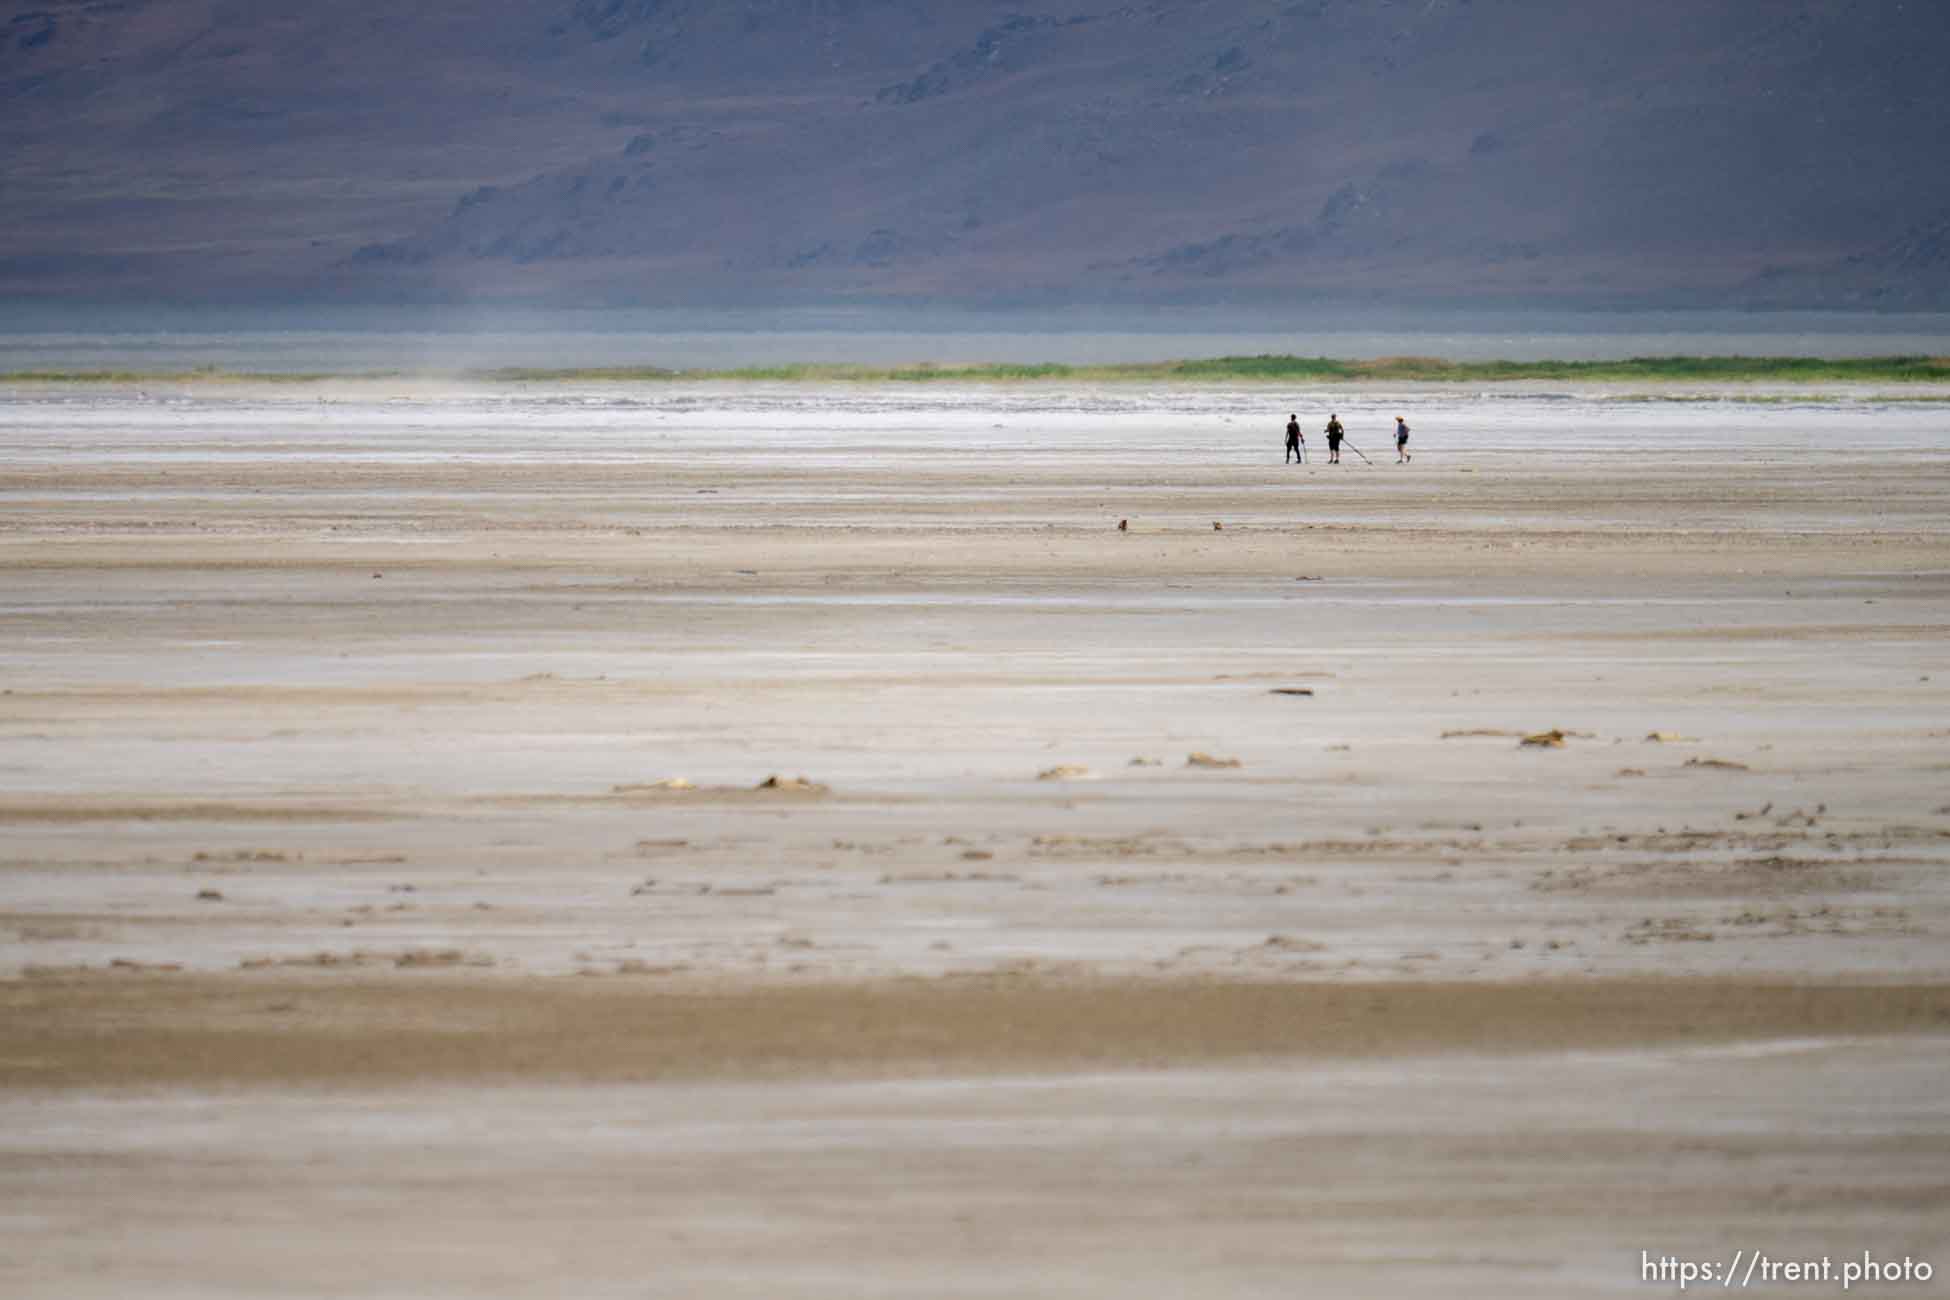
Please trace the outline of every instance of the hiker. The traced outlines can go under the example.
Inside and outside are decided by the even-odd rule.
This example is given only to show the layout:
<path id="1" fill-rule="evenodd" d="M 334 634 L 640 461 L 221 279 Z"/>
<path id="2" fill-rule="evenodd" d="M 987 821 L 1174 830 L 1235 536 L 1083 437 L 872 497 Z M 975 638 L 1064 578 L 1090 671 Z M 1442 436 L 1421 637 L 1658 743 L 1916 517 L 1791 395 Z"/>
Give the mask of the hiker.
<path id="1" fill-rule="evenodd" d="M 1340 447 L 1344 434 L 1344 429 L 1336 414 L 1331 414 L 1325 429 L 1330 454 L 1329 464 L 1340 464 Z"/>
<path id="2" fill-rule="evenodd" d="M 1297 413 L 1291 414 L 1286 429 L 1286 440 L 1285 444 L 1286 454 L 1283 464 L 1291 461 L 1304 464 L 1304 438 L 1297 420 Z"/>
<path id="3" fill-rule="evenodd" d="M 1398 416 L 1396 421 L 1395 440 L 1398 456 L 1398 464 L 1409 462 L 1413 458 L 1407 451 L 1410 430 L 1403 419 Z"/>

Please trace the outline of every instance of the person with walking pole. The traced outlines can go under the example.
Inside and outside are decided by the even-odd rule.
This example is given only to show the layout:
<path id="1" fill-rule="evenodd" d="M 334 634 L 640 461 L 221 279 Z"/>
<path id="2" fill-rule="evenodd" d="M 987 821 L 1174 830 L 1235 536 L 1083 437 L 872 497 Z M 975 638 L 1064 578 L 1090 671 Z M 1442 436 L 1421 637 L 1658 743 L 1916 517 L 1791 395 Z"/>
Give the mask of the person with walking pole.
<path id="1" fill-rule="evenodd" d="M 1328 464 L 1340 464 L 1340 446 L 1344 436 L 1344 429 L 1336 414 L 1330 414 L 1330 419 L 1325 429 L 1330 454 Z"/>
<path id="2" fill-rule="evenodd" d="M 1301 464 L 1305 464 L 1305 445 L 1296 414 L 1291 414 L 1286 429 L 1286 449 L 1287 457 L 1283 460 L 1283 464 L 1290 460 Z"/>

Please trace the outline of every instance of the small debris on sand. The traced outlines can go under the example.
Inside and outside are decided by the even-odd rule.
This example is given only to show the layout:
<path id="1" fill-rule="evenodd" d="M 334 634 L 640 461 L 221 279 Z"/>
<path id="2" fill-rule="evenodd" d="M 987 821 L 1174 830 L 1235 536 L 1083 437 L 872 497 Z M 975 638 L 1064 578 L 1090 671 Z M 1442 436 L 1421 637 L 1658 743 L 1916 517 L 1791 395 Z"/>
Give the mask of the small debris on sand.
<path id="1" fill-rule="evenodd" d="M 1128 519 L 1120 519 L 1117 525 L 1117 530 L 1121 532 L 1128 532 Z"/>
<path id="2" fill-rule="evenodd" d="M 761 791 L 818 794 L 827 792 L 828 786 L 813 781 L 803 776 L 787 778 L 774 774 L 762 781 L 754 788 Z"/>
<path id="3" fill-rule="evenodd" d="M 1693 741 L 1698 738 L 1686 736 L 1676 732 L 1664 731 L 1651 731 L 1644 737 L 1646 743 L 1680 743 Z"/>
<path id="4" fill-rule="evenodd" d="M 1700 928 L 1684 917 L 1646 918 L 1625 931 L 1620 937 L 1627 943 L 1642 945 L 1654 942 L 1714 942 L 1716 936 L 1712 930 Z"/>
<path id="5" fill-rule="evenodd" d="M 1642 769 L 1628 767 L 1619 769 L 1615 774 L 1618 777 L 1624 778 L 1637 777 L 1644 777 L 1647 773 Z"/>
<path id="6" fill-rule="evenodd" d="M 459 949 L 410 950 L 400 953 L 394 960 L 395 967 L 406 969 L 457 966 L 463 963 L 464 955 Z"/>
<path id="7" fill-rule="evenodd" d="M 1242 761 L 1235 757 L 1219 757 L 1201 751 L 1189 754 L 1186 761 L 1186 766 L 1191 767 L 1219 769 L 1244 767 Z"/>
<path id="8" fill-rule="evenodd" d="M 1163 765 L 1163 760 L 1155 757 L 1137 756 L 1129 760 L 1128 767 L 1155 767 Z"/>
<path id="9" fill-rule="evenodd" d="M 696 789 L 694 783 L 682 777 L 670 777 L 648 783 L 621 784 L 612 786 L 611 792 L 617 794 L 640 793 L 648 791 L 686 791 Z"/>
<path id="10" fill-rule="evenodd" d="M 455 949 L 438 950 L 409 950 L 401 953 L 395 960 L 395 967 L 439 967 L 459 965 L 476 968 L 494 967 L 497 963 L 492 955 L 479 952 L 465 952 Z"/>
<path id="11" fill-rule="evenodd" d="M 196 901 L 211 902 L 224 901 L 224 896 L 221 891 L 214 889 L 201 889 L 196 895 Z"/>
<path id="12" fill-rule="evenodd" d="M 660 976 L 681 973 L 691 968 L 685 963 L 664 964 L 654 964 L 638 959 L 626 959 L 617 963 L 614 969 L 617 975 Z"/>
<path id="13" fill-rule="evenodd" d="M 921 872 L 886 873 L 879 878 L 882 885 L 907 884 L 979 883 L 1016 882 L 1021 878 L 1013 874 L 976 871 L 967 872 L 949 871 L 925 871 Z"/>
<path id="14" fill-rule="evenodd" d="M 1312 688 L 1280 687 L 1269 690 L 1270 694 L 1285 696 L 1312 697 L 1315 693 Z"/>
<path id="15" fill-rule="evenodd" d="M 1525 736 L 1520 742 L 1520 747 L 1541 747 L 1562 748 L 1565 744 L 1565 733 L 1560 729 L 1554 729 Z"/>
<path id="16" fill-rule="evenodd" d="M 1737 771 L 1746 771 L 1750 770 L 1748 766 L 1742 763 L 1714 758 L 1691 758 L 1683 765 L 1688 768 L 1706 768 Z"/>
<path id="17" fill-rule="evenodd" d="M 1507 738 L 1520 736 L 1522 733 L 1505 729 L 1485 728 L 1465 729 L 1446 730 L 1441 733 L 1440 739 L 1480 737 L 1498 737 Z"/>
<path id="18" fill-rule="evenodd" d="M 1223 527 L 1222 523 L 1218 521 L 1213 521 L 1213 531 L 1223 531 Z"/>
<path id="19" fill-rule="evenodd" d="M 1037 777 L 1038 781 L 1058 781 L 1086 779 L 1092 774 L 1086 766 L 1070 764 L 1064 764 L 1052 767 L 1039 773 Z"/>
<path id="20" fill-rule="evenodd" d="M 375 954 L 363 951 L 340 953 L 322 950 L 311 954 L 300 956 L 244 958 L 239 961 L 239 970 L 258 970 L 276 967 L 305 967 L 328 968 L 343 966 L 364 966 L 375 960 Z"/>

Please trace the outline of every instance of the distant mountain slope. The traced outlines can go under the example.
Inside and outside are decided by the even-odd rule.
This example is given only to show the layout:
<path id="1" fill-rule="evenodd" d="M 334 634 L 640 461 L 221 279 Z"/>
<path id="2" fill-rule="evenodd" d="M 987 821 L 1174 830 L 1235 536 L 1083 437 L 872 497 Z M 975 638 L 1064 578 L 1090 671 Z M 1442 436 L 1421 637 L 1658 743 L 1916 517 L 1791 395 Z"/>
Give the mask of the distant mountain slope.
<path id="1" fill-rule="evenodd" d="M 1950 306 L 1939 246 L 1949 211 L 1949 5 L 1895 0 L 1325 0 L 1123 4 L 1082 0 L 457 0 L 421 7 L 371 0 L 45 0 L 0 6 L 0 296 L 691 304 L 905 299 L 977 303 L 1373 300 L 1613 304 Z"/>

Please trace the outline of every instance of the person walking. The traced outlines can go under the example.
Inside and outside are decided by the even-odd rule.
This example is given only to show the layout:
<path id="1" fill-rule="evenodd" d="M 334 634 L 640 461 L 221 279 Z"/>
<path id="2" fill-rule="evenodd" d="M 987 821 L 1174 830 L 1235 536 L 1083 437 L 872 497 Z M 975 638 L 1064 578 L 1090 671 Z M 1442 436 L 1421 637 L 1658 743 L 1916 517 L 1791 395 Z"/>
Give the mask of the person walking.
<path id="1" fill-rule="evenodd" d="M 1290 461 L 1305 464 L 1304 439 L 1295 413 L 1290 415 L 1286 428 L 1286 440 L 1285 444 L 1286 454 L 1283 464 Z"/>
<path id="2" fill-rule="evenodd" d="M 1410 430 L 1403 419 L 1398 416 L 1396 421 L 1395 440 L 1398 456 L 1398 464 L 1407 463 L 1413 459 L 1407 449 Z"/>
<path id="3" fill-rule="evenodd" d="M 1340 464 L 1340 448 L 1344 435 L 1344 428 L 1336 414 L 1330 414 L 1330 419 L 1325 428 L 1329 451 L 1329 464 Z"/>

